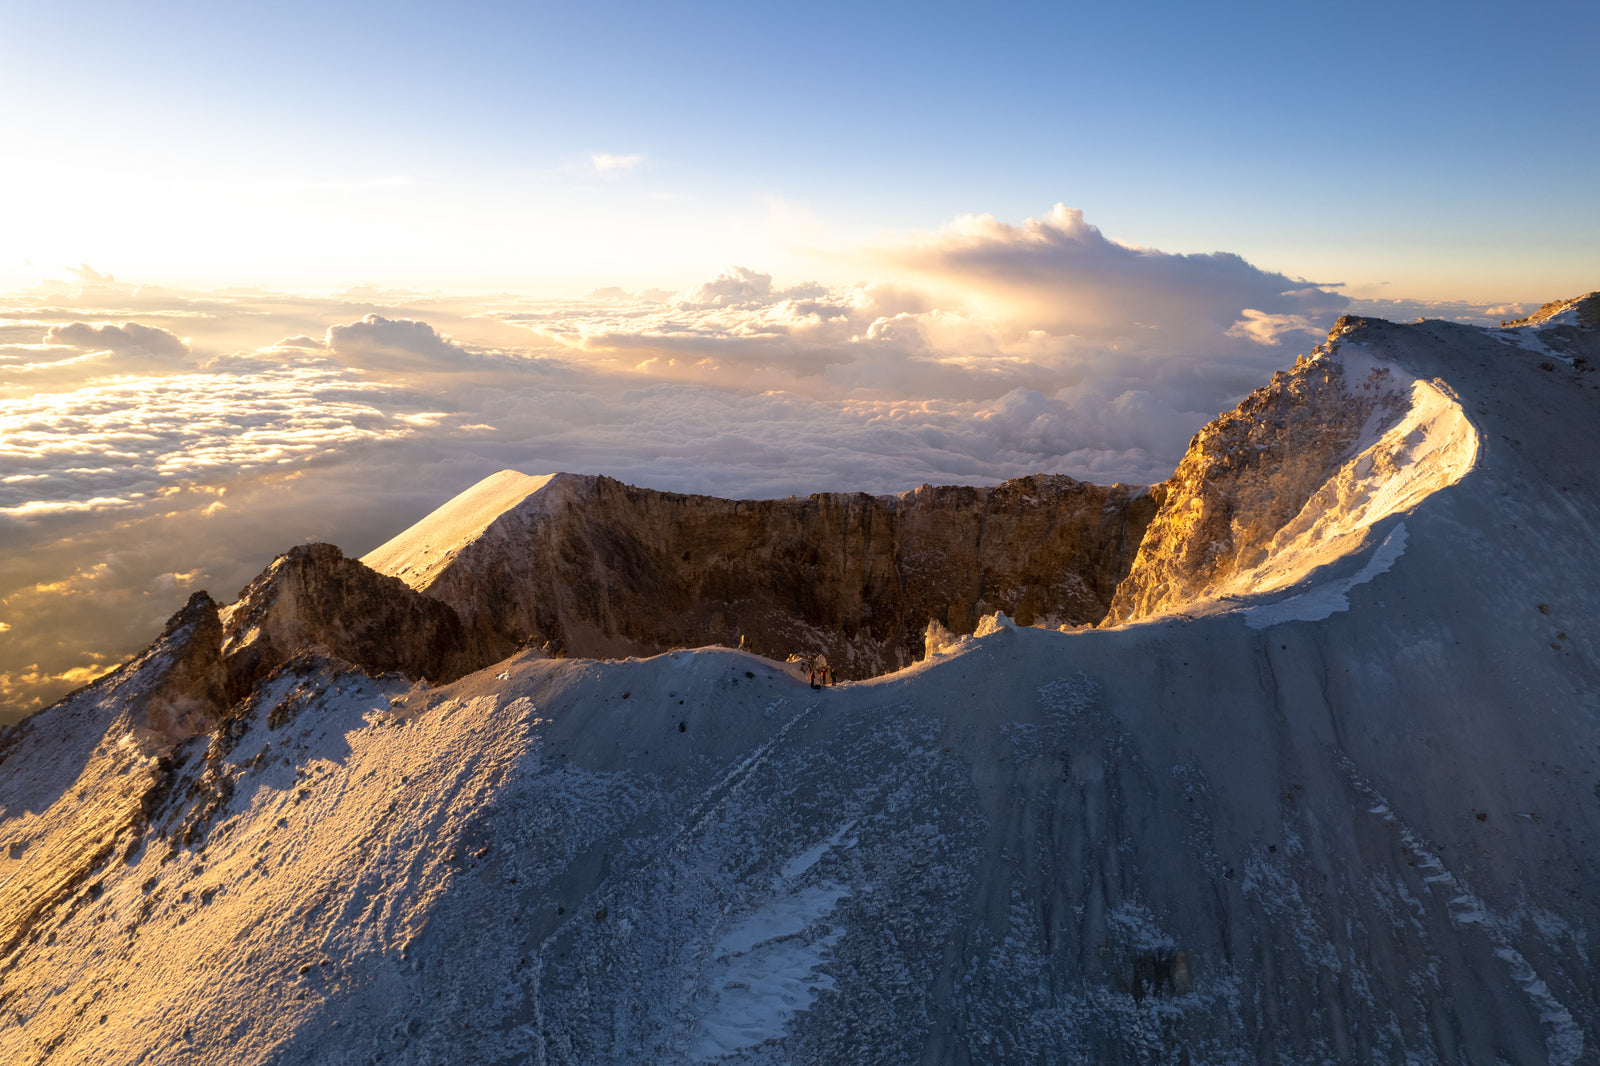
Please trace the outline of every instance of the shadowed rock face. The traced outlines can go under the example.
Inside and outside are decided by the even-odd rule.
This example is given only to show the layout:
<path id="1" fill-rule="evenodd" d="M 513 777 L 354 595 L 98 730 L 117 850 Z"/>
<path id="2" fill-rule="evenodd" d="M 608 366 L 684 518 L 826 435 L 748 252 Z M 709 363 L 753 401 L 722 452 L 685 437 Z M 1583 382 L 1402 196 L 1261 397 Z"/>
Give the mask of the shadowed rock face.
<path id="1" fill-rule="evenodd" d="M 771 501 L 734 501 L 641 490 L 607 478 L 559 475 L 462 546 L 421 592 L 325 544 L 300 545 L 276 559 L 226 608 L 197 591 L 146 652 L 93 687 L 116 690 L 125 700 L 135 728 L 159 750 L 216 727 L 264 679 L 307 650 L 351 663 L 372 675 L 394 673 L 442 684 L 494 663 L 532 640 L 572 656 L 602 657 L 722 643 L 776 656 L 825 652 L 844 678 L 871 676 L 916 660 L 929 619 L 969 634 L 982 614 L 1002 609 L 1027 624 L 1091 624 L 1102 615 L 1162 494 L 1119 485 L 1106 488 L 1055 475 L 1018 479 L 993 488 L 925 487 L 895 498 L 838 493 Z"/>
<path id="2" fill-rule="evenodd" d="M 211 729 L 229 701 L 227 674 L 220 655 L 223 632 L 217 606 L 207 593 L 202 591 L 192 594 L 185 607 L 173 615 L 154 644 L 109 681 L 113 691 L 124 692 L 135 728 L 144 731 L 161 746 Z"/>
<path id="3" fill-rule="evenodd" d="M 499 657 L 500 648 L 487 649 L 471 639 L 451 607 L 416 593 L 399 580 L 374 571 L 328 544 L 305 544 L 280 556 L 240 594 L 239 602 L 226 609 L 221 654 L 226 660 L 232 698 L 246 694 L 255 680 L 266 676 L 300 651 L 311 647 L 377 674 L 393 672 L 437 682 L 452 680 Z"/>
<path id="4" fill-rule="evenodd" d="M 375 572 L 328 544 L 306 544 L 280 556 L 241 593 L 237 602 L 220 609 L 207 593 L 199 590 L 168 622 L 158 640 L 128 664 L 87 687 L 125 706 L 133 734 L 159 752 L 216 727 L 262 681 L 295 657 L 309 652 L 348 662 L 373 675 L 396 673 L 437 683 L 451 681 L 500 657 L 500 650 L 474 642 L 451 607 L 417 593 L 398 580 Z M 7 735 L 10 742 L 25 734 L 25 727 Z"/>
<path id="5" fill-rule="evenodd" d="M 638 489 L 604 477 L 559 475 L 503 514 L 416 587 L 453 607 L 486 647 L 542 640 L 567 654 L 592 657 L 656 652 L 674 647 L 740 643 L 772 657 L 825 652 L 841 677 L 865 677 L 897 668 L 919 658 L 925 627 L 933 619 L 958 633 L 970 633 L 982 614 L 1003 610 L 1024 624 L 1093 624 L 1102 617 L 1163 492 L 1119 485 L 1104 488 L 1062 476 L 1037 475 L 989 488 L 928 486 L 894 497 L 833 493 L 778 500 L 738 501 Z"/>

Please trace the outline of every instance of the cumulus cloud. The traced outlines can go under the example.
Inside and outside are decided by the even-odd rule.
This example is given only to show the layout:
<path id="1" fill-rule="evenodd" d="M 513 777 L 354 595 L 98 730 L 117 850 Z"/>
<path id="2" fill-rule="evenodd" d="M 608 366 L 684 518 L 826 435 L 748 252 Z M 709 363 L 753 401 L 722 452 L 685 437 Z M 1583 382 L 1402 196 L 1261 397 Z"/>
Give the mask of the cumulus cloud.
<path id="1" fill-rule="evenodd" d="M 115 351 L 138 350 L 157 356 L 181 356 L 189 353 L 188 346 L 172 333 L 162 328 L 145 326 L 137 322 L 127 321 L 120 325 L 74 322 L 50 327 L 45 336 L 45 343 L 87 349 L 103 349 Z"/>
<path id="2" fill-rule="evenodd" d="M 1178 255 L 1111 241 L 1077 211 L 1059 206 L 1043 217 L 1012 226 L 984 215 L 959 219 L 938 234 L 879 247 L 869 260 L 884 272 L 879 280 L 848 285 L 778 285 L 770 275 L 745 267 L 730 268 L 659 307 L 613 306 L 545 310 L 520 322 L 589 363 L 599 358 L 648 378 L 752 390 L 782 390 L 825 402 L 910 399 L 967 404 L 967 418 L 984 409 L 995 426 L 1001 397 L 1037 397 L 1057 407 L 1051 418 L 1030 417 L 1032 439 L 1057 445 L 1034 461 L 1048 466 L 1071 454 L 1083 469 L 1163 477 L 1194 430 L 1321 336 L 1350 302 L 1332 289 L 1259 268 L 1232 254 Z"/>
<path id="3" fill-rule="evenodd" d="M 1271 314 L 1252 308 L 1245 308 L 1240 311 L 1242 317 L 1224 332 L 1227 337 L 1246 338 L 1262 345 L 1273 346 L 1280 345 L 1285 334 L 1320 334 L 1326 332 L 1325 327 L 1300 314 Z"/>
<path id="4" fill-rule="evenodd" d="M 1527 316 L 1533 308 L 1529 305 L 1520 303 L 1509 303 L 1490 306 L 1483 309 L 1483 314 L 1491 319 L 1506 320 L 1513 320 Z"/>
<path id="5" fill-rule="evenodd" d="M 279 349 L 293 349 L 311 351 L 324 350 L 327 346 L 326 341 L 302 335 L 280 339 L 273 347 Z"/>
<path id="6" fill-rule="evenodd" d="M 401 372 L 462 369 L 477 361 L 475 356 L 439 333 L 429 323 L 407 319 L 390 319 L 374 313 L 347 325 L 336 325 L 328 328 L 323 346 L 341 361 L 364 370 Z"/>
<path id="7" fill-rule="evenodd" d="M 110 286 L 116 282 L 113 275 L 102 273 L 85 264 L 80 264 L 77 268 L 66 268 L 79 282 L 88 285 Z"/>
<path id="8" fill-rule="evenodd" d="M 1114 242 L 1085 220 L 1082 211 L 1058 204 L 1044 217 L 1012 226 L 988 215 L 964 216 L 931 238 L 884 250 L 886 262 L 935 282 L 973 288 L 1024 313 L 1033 328 L 1085 336 L 1125 336 L 1140 330 L 1166 333 L 1161 339 L 1169 349 L 1228 329 L 1247 307 L 1267 314 L 1324 317 L 1347 306 L 1347 299 L 1336 292 L 1258 268 L 1234 253 L 1176 254 Z"/>
<path id="9" fill-rule="evenodd" d="M 734 268 L 696 286 L 682 294 L 678 302 L 683 310 L 726 307 L 755 307 L 768 303 L 772 295 L 772 275 L 755 272 L 744 267 Z"/>

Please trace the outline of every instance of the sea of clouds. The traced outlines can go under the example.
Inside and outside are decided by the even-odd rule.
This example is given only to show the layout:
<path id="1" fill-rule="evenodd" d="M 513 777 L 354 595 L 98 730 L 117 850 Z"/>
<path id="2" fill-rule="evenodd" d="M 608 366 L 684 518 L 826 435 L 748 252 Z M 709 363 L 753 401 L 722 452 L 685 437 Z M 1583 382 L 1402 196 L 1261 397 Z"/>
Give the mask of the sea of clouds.
<path id="1" fill-rule="evenodd" d="M 68 280 L 0 298 L 0 722 L 95 677 L 148 642 L 196 587 L 226 602 L 277 553 L 303 540 L 329 540 L 360 556 L 473 482 L 499 469 L 601 473 L 653 488 L 744 498 L 848 490 L 890 494 L 930 483 L 988 483 L 1041 470 L 1104 482 L 1150 483 L 1167 477 L 1196 429 L 1318 341 L 1341 312 L 1489 320 L 1526 309 L 1404 304 L 1355 306 L 1333 288 L 1259 269 L 1234 254 L 1177 255 L 1119 244 L 1063 206 L 1016 227 L 985 216 L 961 218 L 935 235 L 886 243 L 852 261 L 868 281 L 780 285 L 761 271 L 736 266 L 683 292 L 597 290 L 584 299 L 469 298 L 366 289 L 320 297 L 254 289 L 190 292 L 124 283 L 83 266 Z"/>

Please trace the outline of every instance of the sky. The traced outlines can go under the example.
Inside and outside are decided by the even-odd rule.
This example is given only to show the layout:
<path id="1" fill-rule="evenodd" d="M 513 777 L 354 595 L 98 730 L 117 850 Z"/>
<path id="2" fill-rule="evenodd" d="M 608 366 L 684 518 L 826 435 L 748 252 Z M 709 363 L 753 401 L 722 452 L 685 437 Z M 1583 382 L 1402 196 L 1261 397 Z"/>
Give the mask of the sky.
<path id="1" fill-rule="evenodd" d="M 394 286 L 575 295 L 602 286 L 681 288 L 738 263 L 786 281 L 855 281 L 850 253 L 888 233 L 931 231 L 967 213 L 1019 222 L 1064 201 L 1121 241 L 1177 252 L 1234 251 L 1261 267 L 1379 297 L 1539 301 L 1592 283 L 1600 226 L 1591 191 L 1600 166 L 1600 77 L 1588 49 L 1600 26 L 1594 3 L 1092 4 L 809 4 L 29 3 L 0 3 L 0 106 L 9 157 L 0 174 L 5 233 L 0 285 L 15 288 L 79 262 L 121 277 L 180 285 Z"/>
<path id="2" fill-rule="evenodd" d="M 979 484 L 1042 471 L 1106 482 L 1152 483 L 1168 476 L 1195 430 L 1318 342 L 1343 312 L 1494 322 L 1600 286 L 1596 67 L 1583 50 L 1600 28 L 1600 7 L 1581 5 L 1216 6 L 874 6 L 17 4 L 0 3 L 0 643 L 0 723 L 58 697 L 142 648 L 196 587 L 226 603 L 276 554 L 303 540 L 328 540 L 359 556 L 494 470 L 598 472 L 652 488 L 739 497 L 834 491 L 902 492 L 925 482 Z"/>

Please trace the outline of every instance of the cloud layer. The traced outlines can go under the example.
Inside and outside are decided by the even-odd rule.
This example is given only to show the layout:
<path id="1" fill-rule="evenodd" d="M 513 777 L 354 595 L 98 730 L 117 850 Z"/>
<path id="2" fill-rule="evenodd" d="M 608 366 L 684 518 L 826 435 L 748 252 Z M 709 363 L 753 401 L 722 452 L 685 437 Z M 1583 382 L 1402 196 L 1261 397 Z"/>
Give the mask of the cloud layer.
<path id="1" fill-rule="evenodd" d="M 391 390 L 386 386 L 349 380 L 349 375 L 314 368 L 273 368 L 252 375 L 182 374 L 130 379 L 0 403 L 0 518 L 25 519 L 67 512 L 125 509 L 177 487 L 228 479 L 263 468 L 303 464 L 362 442 L 396 440 L 414 431 L 405 418 L 379 409 L 370 402 Z"/>

